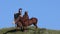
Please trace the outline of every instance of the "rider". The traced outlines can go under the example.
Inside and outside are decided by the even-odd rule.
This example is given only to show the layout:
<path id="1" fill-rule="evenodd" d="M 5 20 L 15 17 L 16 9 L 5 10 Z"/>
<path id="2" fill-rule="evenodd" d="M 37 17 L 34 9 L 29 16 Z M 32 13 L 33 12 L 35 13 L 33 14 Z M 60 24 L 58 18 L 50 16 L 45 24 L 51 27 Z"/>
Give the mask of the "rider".
<path id="1" fill-rule="evenodd" d="M 28 12 L 26 10 L 23 16 L 24 21 L 27 20 L 29 20 Z"/>
<path id="2" fill-rule="evenodd" d="M 17 19 L 20 14 L 21 16 L 22 10 L 22 8 L 20 8 L 17 14 L 16 12 L 14 15 L 14 18 Z"/>
<path id="3" fill-rule="evenodd" d="M 22 8 L 19 8 L 19 9 L 18 13 L 14 13 L 14 21 L 16 21 L 16 19 L 20 16 L 18 15 L 23 15 L 21 14 L 22 12 Z M 13 23 L 14 23 L 14 22 L 13 21 Z"/>
<path id="4" fill-rule="evenodd" d="M 16 25 L 18 29 L 19 27 L 19 26 L 20 23 L 21 26 L 21 23 L 17 22 L 19 23 L 19 24 L 18 24 L 15 23 L 16 20 L 18 19 L 18 17 L 22 15 L 22 8 L 19 8 L 18 13 L 15 13 L 14 16 L 14 21 L 15 22 L 12 23 L 17 24 Z"/>

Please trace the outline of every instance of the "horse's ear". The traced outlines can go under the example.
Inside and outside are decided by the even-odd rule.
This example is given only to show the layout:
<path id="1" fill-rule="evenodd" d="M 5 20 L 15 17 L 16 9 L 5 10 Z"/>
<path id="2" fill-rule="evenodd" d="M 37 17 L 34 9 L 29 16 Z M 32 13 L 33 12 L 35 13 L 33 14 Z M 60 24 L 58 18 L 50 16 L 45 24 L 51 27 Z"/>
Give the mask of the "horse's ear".
<path id="1" fill-rule="evenodd" d="M 27 12 L 28 14 L 28 11 L 24 11 Z"/>

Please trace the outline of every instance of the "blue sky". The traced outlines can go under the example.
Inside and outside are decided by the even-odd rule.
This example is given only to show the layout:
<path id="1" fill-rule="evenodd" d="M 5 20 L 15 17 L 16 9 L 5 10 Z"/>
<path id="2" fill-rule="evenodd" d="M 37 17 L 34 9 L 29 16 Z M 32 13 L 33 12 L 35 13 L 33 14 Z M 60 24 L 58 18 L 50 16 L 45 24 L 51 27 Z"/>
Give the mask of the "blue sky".
<path id="1" fill-rule="evenodd" d="M 39 18 L 38 19 L 38 25 L 37 23 L 38 27 L 43 28 L 52 29 L 56 30 L 60 30 L 60 0 L 6 0 L 8 1 L 4 0 L 0 0 L 0 28 L 11 27 L 16 25 L 12 24 L 12 23 L 14 19 L 14 13 L 19 11 L 17 10 L 20 8 L 24 9 L 23 10 L 22 14 L 25 14 L 23 13 L 27 10 L 30 18 L 33 17 Z"/>

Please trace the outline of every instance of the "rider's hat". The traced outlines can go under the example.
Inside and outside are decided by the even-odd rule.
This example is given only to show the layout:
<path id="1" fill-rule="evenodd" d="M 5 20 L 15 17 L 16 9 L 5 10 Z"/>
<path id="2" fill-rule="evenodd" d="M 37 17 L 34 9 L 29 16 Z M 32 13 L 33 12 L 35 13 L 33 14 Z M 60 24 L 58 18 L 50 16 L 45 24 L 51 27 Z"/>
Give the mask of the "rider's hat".
<path id="1" fill-rule="evenodd" d="M 19 8 L 19 10 L 22 10 L 22 8 Z"/>

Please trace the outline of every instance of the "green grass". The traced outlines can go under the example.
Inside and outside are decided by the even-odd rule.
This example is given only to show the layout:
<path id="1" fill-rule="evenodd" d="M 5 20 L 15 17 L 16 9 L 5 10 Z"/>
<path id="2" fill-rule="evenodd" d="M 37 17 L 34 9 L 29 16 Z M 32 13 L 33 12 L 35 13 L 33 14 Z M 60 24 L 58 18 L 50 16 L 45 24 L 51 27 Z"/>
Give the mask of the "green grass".
<path id="1" fill-rule="evenodd" d="M 14 27 L 10 27 L 12 28 L 6 28 L 0 29 L 0 34 L 60 34 L 60 31 L 56 30 L 48 30 L 44 28 L 38 28 L 36 31 L 35 27 L 28 27 L 28 28 L 27 32 L 22 32 L 21 30 L 17 31 L 16 31 Z"/>

